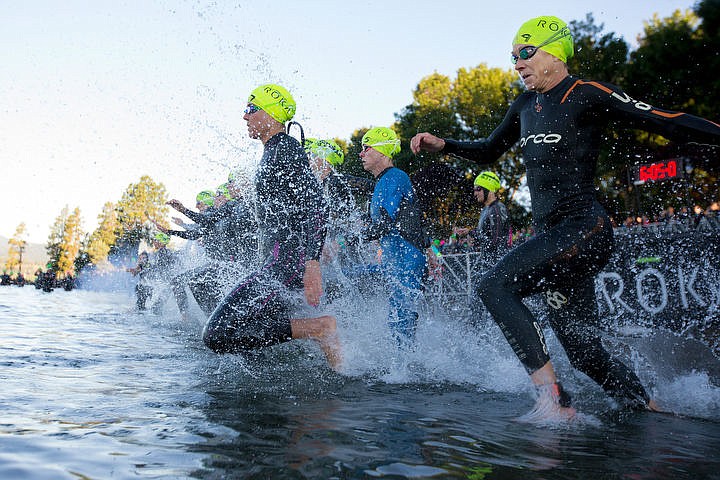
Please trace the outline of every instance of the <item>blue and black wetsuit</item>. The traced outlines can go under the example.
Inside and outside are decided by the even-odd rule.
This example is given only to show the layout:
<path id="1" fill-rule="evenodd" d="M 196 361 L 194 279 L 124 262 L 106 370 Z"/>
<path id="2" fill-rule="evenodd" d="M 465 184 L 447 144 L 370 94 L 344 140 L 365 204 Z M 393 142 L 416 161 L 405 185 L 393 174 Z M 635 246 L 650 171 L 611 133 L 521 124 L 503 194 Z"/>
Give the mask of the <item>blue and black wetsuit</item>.
<path id="1" fill-rule="evenodd" d="M 238 352 L 270 345 L 290 340 L 292 336 L 290 318 L 292 303 L 287 294 L 289 290 L 302 289 L 305 261 L 319 260 L 326 235 L 326 208 L 321 186 L 310 169 L 305 151 L 297 140 L 284 133 L 278 133 L 267 141 L 255 180 L 261 254 L 265 261 L 257 271 L 241 280 L 220 303 L 210 316 L 204 330 L 203 338 L 206 345 L 216 352 Z"/>
<path id="2" fill-rule="evenodd" d="M 418 319 L 417 305 L 427 267 L 426 258 L 422 249 L 426 247 L 420 211 L 415 198 L 413 187 L 407 174 L 396 167 L 390 167 L 378 175 L 370 204 L 370 215 L 372 223 L 360 233 L 360 237 L 365 240 L 379 240 L 382 251 L 382 261 L 378 268 L 390 290 L 390 327 L 401 341 L 413 339 Z"/>
<path id="3" fill-rule="evenodd" d="M 502 330 L 506 338 L 529 373 L 536 371 L 550 359 L 539 323 L 521 301 L 525 296 L 543 292 L 549 309 L 549 322 L 574 367 L 588 375 L 611 395 L 627 400 L 631 405 L 646 405 L 648 395 L 635 374 L 605 350 L 595 329 L 598 317 L 594 291 L 594 277 L 608 262 L 614 247 L 613 232 L 608 215 L 596 200 L 594 186 L 596 163 L 603 130 L 609 121 L 621 121 L 624 125 L 661 134 L 673 140 L 685 142 L 689 141 L 717 145 L 720 141 L 720 125 L 686 114 L 658 109 L 631 98 L 614 85 L 582 80 L 569 76 L 547 93 L 524 92 L 511 106 L 503 121 L 488 138 L 474 142 L 447 141 L 443 152 L 483 163 L 493 162 L 519 140 L 525 165 L 532 204 L 532 213 L 537 235 L 508 253 L 494 268 L 483 276 L 478 287 L 479 296 Z"/>

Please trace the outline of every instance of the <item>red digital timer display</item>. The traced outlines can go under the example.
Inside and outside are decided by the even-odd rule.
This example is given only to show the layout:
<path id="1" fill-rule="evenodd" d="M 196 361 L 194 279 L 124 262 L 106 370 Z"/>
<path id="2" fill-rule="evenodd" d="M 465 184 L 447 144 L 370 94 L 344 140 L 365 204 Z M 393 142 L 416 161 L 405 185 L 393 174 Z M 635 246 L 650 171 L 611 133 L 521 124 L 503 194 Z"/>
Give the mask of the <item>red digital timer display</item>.
<path id="1" fill-rule="evenodd" d="M 651 182 L 665 180 L 675 179 L 680 177 L 682 173 L 682 168 L 679 160 L 675 159 L 668 160 L 639 166 L 637 173 L 637 180 L 641 182 Z"/>

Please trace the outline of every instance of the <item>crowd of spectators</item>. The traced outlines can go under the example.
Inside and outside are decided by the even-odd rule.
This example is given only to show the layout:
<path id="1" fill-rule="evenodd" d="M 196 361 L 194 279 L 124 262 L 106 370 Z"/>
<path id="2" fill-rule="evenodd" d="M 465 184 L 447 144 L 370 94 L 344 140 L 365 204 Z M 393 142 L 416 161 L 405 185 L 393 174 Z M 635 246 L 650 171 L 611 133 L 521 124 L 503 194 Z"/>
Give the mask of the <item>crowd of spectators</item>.
<path id="1" fill-rule="evenodd" d="M 691 207 L 684 206 L 677 210 L 672 206 L 668 206 L 659 213 L 651 217 L 647 215 L 629 216 L 620 224 L 616 223 L 615 228 L 629 228 L 670 223 L 679 223 L 691 226 L 697 225 L 703 217 L 715 217 L 720 215 L 720 202 L 715 201 L 705 208 L 698 205 Z M 440 255 L 474 253 L 478 251 L 471 236 L 458 234 L 458 228 L 454 228 L 452 234 L 446 239 L 435 239 L 432 248 L 434 255 Z M 508 247 L 517 246 L 530 238 L 535 234 L 532 226 L 516 229 L 511 229 L 507 234 Z"/>
<path id="2" fill-rule="evenodd" d="M 622 228 L 628 228 L 666 223 L 680 223 L 688 225 L 697 225 L 703 217 L 716 217 L 720 211 L 720 202 L 716 202 L 711 203 L 708 207 L 704 209 L 698 205 L 692 207 L 683 206 L 677 212 L 673 206 L 668 206 L 658 214 L 651 217 L 647 215 L 628 216 L 620 226 Z"/>

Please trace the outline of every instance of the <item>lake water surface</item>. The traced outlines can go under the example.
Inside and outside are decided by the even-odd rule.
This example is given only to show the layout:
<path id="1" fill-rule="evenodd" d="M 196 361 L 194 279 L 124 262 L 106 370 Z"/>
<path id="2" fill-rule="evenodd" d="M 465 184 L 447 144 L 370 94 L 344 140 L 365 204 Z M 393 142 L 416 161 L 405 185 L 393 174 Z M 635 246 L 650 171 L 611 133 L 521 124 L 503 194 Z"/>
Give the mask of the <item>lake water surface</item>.
<path id="1" fill-rule="evenodd" d="M 80 290 L 45 293 L 31 287 L 0 286 L 0 479 L 251 478 L 261 479 L 448 478 L 485 479 L 624 478 L 633 479 L 720 478 L 720 390 L 711 370 L 661 365 L 683 355 L 643 356 L 642 335 L 629 342 L 610 338 L 610 344 L 628 360 L 661 403 L 683 416 L 621 412 L 593 383 L 570 368 L 552 337 L 549 342 L 566 388 L 573 394 L 580 414 L 572 424 L 539 426 L 515 421 L 534 404 L 526 374 L 493 325 L 473 328 L 457 320 L 426 314 L 418 332 L 418 349 L 411 354 L 400 354 L 385 337 L 383 308 L 366 306 L 358 314 L 341 316 L 347 305 L 336 305 L 345 353 L 345 366 L 342 375 L 329 369 L 315 344 L 294 341 L 248 357 L 216 355 L 205 348 L 200 338 L 201 320 L 183 326 L 173 310 L 158 315 L 134 312 L 132 295 Z"/>

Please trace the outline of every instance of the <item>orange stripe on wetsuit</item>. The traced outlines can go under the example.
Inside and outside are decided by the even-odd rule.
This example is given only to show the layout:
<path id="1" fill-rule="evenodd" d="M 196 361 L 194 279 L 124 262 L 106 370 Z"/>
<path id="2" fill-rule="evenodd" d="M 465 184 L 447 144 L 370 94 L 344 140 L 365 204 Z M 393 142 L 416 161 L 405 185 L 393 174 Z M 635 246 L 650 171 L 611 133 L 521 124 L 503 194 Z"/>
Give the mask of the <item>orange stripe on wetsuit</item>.
<path id="1" fill-rule="evenodd" d="M 585 85 L 585 84 L 593 86 L 609 94 L 615 93 L 611 89 L 597 82 L 589 81 L 577 80 L 566 92 L 559 103 L 564 103 L 567 98 L 575 87 L 578 85 Z M 676 118 L 686 114 L 683 112 L 664 112 L 654 109 L 649 112 L 667 118 Z M 705 120 L 719 127 L 720 125 L 710 120 Z"/>

